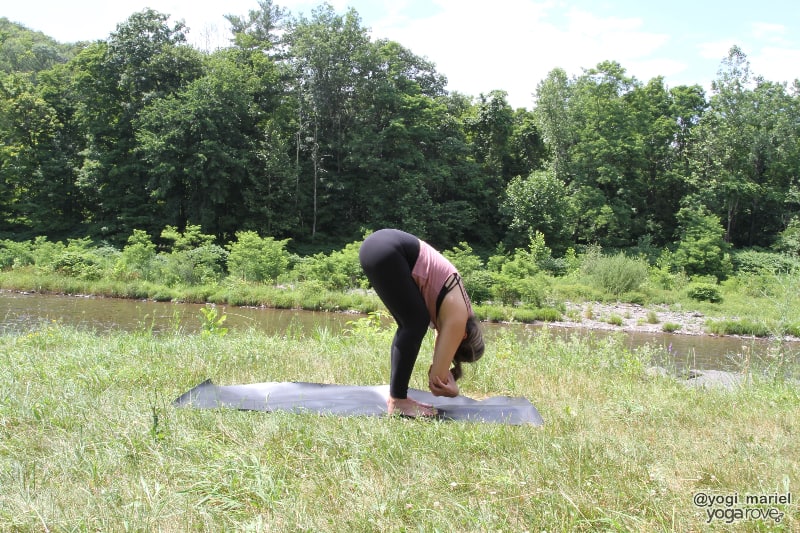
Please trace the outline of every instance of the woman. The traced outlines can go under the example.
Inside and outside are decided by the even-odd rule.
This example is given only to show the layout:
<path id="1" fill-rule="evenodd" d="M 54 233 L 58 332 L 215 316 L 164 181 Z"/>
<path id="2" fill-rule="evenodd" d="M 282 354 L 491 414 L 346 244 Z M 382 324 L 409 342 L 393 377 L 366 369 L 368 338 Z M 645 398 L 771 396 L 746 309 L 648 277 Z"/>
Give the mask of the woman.
<path id="1" fill-rule="evenodd" d="M 436 413 L 433 407 L 408 398 L 407 392 L 414 365 L 429 324 L 436 330 L 433 358 L 428 375 L 430 389 L 433 395 L 455 397 L 459 392 L 456 382 L 462 375 L 461 362 L 475 362 L 483 355 L 484 344 L 481 332 L 459 274 L 451 263 L 429 245 L 411 234 L 395 229 L 382 229 L 368 236 L 360 247 L 359 256 L 362 267 L 375 290 L 398 324 L 391 348 L 390 394 L 387 402 L 388 412 L 411 416 L 432 416 Z"/>

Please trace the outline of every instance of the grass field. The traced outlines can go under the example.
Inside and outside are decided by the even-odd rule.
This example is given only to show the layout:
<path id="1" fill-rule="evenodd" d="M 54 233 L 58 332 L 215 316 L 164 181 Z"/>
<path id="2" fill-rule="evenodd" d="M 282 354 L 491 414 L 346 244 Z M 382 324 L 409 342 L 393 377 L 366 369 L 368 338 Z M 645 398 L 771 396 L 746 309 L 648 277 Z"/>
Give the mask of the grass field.
<path id="1" fill-rule="evenodd" d="M 393 331 L 363 317 L 338 336 L 324 330 L 292 330 L 275 337 L 253 332 L 151 335 L 148 331 L 100 335 L 56 325 L 34 331 L 0 335 L 0 530 L 5 531 L 583 531 L 800 531 L 800 415 L 800 387 L 770 369 L 753 369 L 749 386 L 733 391 L 688 389 L 669 377 L 645 377 L 652 353 L 628 350 L 620 340 L 560 339 L 541 333 L 527 338 L 504 332 L 490 339 L 484 359 L 466 369 L 461 393 L 475 397 L 494 395 L 527 396 L 546 420 L 541 428 L 384 418 L 342 418 L 302 414 L 175 409 L 170 401 L 208 377 L 221 384 L 273 381 L 307 381 L 348 384 L 385 384 L 388 379 L 388 347 Z M 411 386 L 425 389 L 423 378 L 432 343 L 428 337 Z M 752 496 L 765 498 L 764 502 L 746 502 Z"/>

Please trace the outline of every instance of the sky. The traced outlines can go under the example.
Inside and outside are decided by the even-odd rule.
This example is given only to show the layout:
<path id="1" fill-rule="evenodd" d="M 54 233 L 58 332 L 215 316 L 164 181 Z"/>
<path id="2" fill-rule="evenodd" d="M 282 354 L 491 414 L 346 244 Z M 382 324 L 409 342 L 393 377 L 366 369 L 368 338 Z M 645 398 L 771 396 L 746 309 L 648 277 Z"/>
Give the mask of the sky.
<path id="1" fill-rule="evenodd" d="M 800 77 L 800 8 L 795 0 L 672 0 L 665 2 L 638 0 L 328 0 L 339 15 L 351 8 L 355 9 L 373 39 L 389 38 L 434 63 L 438 72 L 448 79 L 447 89 L 475 97 L 497 89 L 507 91 L 510 105 L 532 109 L 537 85 L 556 67 L 575 76 L 605 60 L 617 61 L 628 74 L 644 82 L 661 75 L 668 86 L 699 84 L 708 90 L 730 48 L 737 44 L 748 57 L 752 73 L 771 81 L 790 83 Z M 22 0 L 0 7 L 0 15 L 62 42 L 104 39 L 133 13 L 149 7 L 183 22 L 189 27 L 189 41 L 200 49 L 211 50 L 228 44 L 230 35 L 224 14 L 244 15 L 259 6 L 257 0 L 226 0 L 222 2 L 195 0 Z M 288 10 L 293 15 L 310 17 L 313 8 L 322 4 L 322 0 L 274 0 L 274 4 Z"/>

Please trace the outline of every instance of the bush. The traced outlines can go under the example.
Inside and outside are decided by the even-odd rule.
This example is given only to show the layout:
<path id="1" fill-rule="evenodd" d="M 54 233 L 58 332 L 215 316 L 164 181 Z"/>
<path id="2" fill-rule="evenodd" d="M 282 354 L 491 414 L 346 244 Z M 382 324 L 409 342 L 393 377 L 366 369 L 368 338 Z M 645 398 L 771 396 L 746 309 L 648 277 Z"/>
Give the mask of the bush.
<path id="1" fill-rule="evenodd" d="M 123 249 L 119 260 L 117 264 L 117 269 L 132 277 L 138 277 L 148 281 L 152 279 L 153 267 L 153 261 L 156 256 L 156 247 L 148 233 L 142 230 L 135 229 L 132 234 L 127 240 L 127 243 Z"/>
<path id="2" fill-rule="evenodd" d="M 465 274 L 463 279 L 465 288 L 472 302 L 479 304 L 491 299 L 493 280 L 492 274 L 486 271 L 476 271 L 466 275 Z"/>
<path id="3" fill-rule="evenodd" d="M 707 324 L 707 330 L 711 333 L 721 335 L 747 335 L 759 337 L 765 337 L 769 336 L 770 332 L 766 325 L 746 319 L 740 320 L 728 320 L 712 321 Z"/>
<path id="4" fill-rule="evenodd" d="M 718 286 L 706 283 L 699 283 L 690 286 L 687 293 L 690 298 L 699 301 L 707 301 L 713 303 L 718 303 L 722 301 L 722 298 Z"/>
<path id="5" fill-rule="evenodd" d="M 778 239 L 774 245 L 774 249 L 787 255 L 797 257 L 800 253 L 800 216 L 795 215 L 790 221 L 786 228 L 780 233 Z"/>
<path id="6" fill-rule="evenodd" d="M 602 289 L 612 295 L 617 296 L 638 290 L 642 283 L 647 279 L 649 266 L 643 259 L 635 258 L 630 258 L 621 253 L 611 256 L 595 256 L 586 259 L 582 267 L 583 273 Z"/>
<path id="7" fill-rule="evenodd" d="M 349 244 L 341 251 L 333 251 L 328 255 L 321 253 L 300 260 L 294 269 L 295 274 L 300 281 L 306 281 L 315 280 L 321 282 L 325 288 L 333 290 L 343 290 L 367 287 L 368 282 L 359 262 L 358 253 L 361 242 L 354 242 Z"/>
<path id="8" fill-rule="evenodd" d="M 227 265 L 230 275 L 246 281 L 264 282 L 277 280 L 278 276 L 286 271 L 288 267 L 290 254 L 286 249 L 289 239 L 278 241 L 271 237 L 262 238 L 254 231 L 243 231 L 236 234 L 237 240 L 228 246 L 229 252 L 227 260 Z"/>
<path id="9" fill-rule="evenodd" d="M 780 273 L 790 273 L 796 271 L 800 266 L 800 262 L 793 258 L 779 253 L 754 250 L 742 250 L 731 253 L 731 258 L 734 269 L 738 272 L 759 274 Z"/>
<path id="10" fill-rule="evenodd" d="M 508 314 L 504 308 L 496 306 L 475 306 L 474 310 L 477 317 L 482 320 L 486 320 L 490 322 L 501 322 L 507 320 Z"/>
<path id="11" fill-rule="evenodd" d="M 470 246 L 466 242 L 462 242 L 451 250 L 446 250 L 441 254 L 450 261 L 458 270 L 461 275 L 464 279 L 473 274 L 484 270 L 483 261 L 475 254 Z"/>
<path id="12" fill-rule="evenodd" d="M 207 244 L 199 247 L 187 250 L 175 251 L 169 254 L 159 254 L 154 260 L 154 267 L 162 283 L 170 287 L 181 284 L 193 285 L 198 284 L 215 283 L 222 279 L 227 258 L 227 251 L 219 246 L 211 244 Z"/>
<path id="13" fill-rule="evenodd" d="M 66 276 L 87 280 L 98 280 L 102 278 L 103 271 L 102 267 L 97 260 L 90 255 L 74 251 L 66 251 L 57 258 L 51 266 L 53 271 Z"/>
<path id="14" fill-rule="evenodd" d="M 44 269 L 52 269 L 53 264 L 57 258 L 66 250 L 66 246 L 61 242 L 49 242 L 45 236 L 39 236 L 34 239 L 31 248 L 31 254 L 33 258 L 33 264 L 37 267 Z"/>
<path id="15" fill-rule="evenodd" d="M 523 323 L 532 323 L 537 321 L 550 322 L 560 321 L 563 315 L 558 309 L 550 308 L 538 308 L 534 309 L 522 308 L 517 308 L 512 311 L 512 320 Z"/>
<path id="16" fill-rule="evenodd" d="M 34 259 L 31 248 L 31 243 L 27 241 L 18 243 L 10 240 L 2 240 L 0 243 L 0 269 L 6 269 L 29 265 L 34 263 Z"/>
<path id="17" fill-rule="evenodd" d="M 714 276 L 719 280 L 727 279 L 733 269 L 728 251 L 730 246 L 724 241 L 724 229 L 721 224 L 719 217 L 711 213 L 704 206 L 694 206 L 681 209 L 677 215 L 681 229 L 681 239 L 674 256 L 675 264 L 690 276 L 701 275 L 709 275 Z"/>
<path id="18" fill-rule="evenodd" d="M 521 278 L 516 278 L 503 273 L 491 273 L 494 282 L 491 289 L 493 299 L 503 304 L 512 306 L 519 303 L 532 305 L 536 307 L 540 307 L 544 301 L 548 287 L 548 283 L 546 279 L 543 275 Z"/>

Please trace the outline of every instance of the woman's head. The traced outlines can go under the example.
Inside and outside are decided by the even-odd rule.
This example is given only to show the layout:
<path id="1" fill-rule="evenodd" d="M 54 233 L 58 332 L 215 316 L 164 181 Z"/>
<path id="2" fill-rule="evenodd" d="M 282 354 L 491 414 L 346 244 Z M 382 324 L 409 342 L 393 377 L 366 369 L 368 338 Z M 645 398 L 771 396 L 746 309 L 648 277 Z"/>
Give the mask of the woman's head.
<path id="1" fill-rule="evenodd" d="M 474 316 L 470 316 L 467 321 L 466 326 L 466 335 L 458 347 L 453 360 L 454 367 L 451 371 L 457 381 L 463 374 L 461 363 L 471 363 L 480 359 L 484 352 L 485 347 L 481 329 L 477 321 Z"/>

